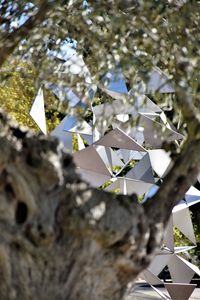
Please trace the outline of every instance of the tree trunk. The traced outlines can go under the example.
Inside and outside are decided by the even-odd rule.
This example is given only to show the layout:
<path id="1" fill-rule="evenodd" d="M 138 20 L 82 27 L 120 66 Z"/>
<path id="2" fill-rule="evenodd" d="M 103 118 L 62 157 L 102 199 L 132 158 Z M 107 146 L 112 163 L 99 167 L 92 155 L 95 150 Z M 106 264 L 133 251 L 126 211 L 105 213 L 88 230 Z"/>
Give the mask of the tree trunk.
<path id="1" fill-rule="evenodd" d="M 130 196 L 116 195 L 90 188 L 87 184 L 81 181 L 77 173 L 71 156 L 65 152 L 57 140 L 42 136 L 36 137 L 28 130 L 21 128 L 2 113 L 0 113 L 0 230 L 0 299 L 9 300 L 13 299 L 28 300 L 62 299 L 75 300 L 90 300 L 120 299 L 124 297 L 127 285 L 132 280 L 147 266 L 161 242 L 162 224 L 151 226 L 142 206 L 137 203 L 137 199 L 135 195 Z"/>
<path id="2" fill-rule="evenodd" d="M 157 194 L 142 205 L 138 204 L 136 195 L 129 196 L 112 194 L 101 190 L 91 188 L 79 178 L 71 156 L 65 152 L 60 143 L 55 139 L 42 136 L 36 136 L 26 129 L 21 128 L 0 111 L 0 299 L 7 300 L 56 300 L 107 300 L 120 300 L 125 298 L 128 283 L 134 280 L 138 274 L 148 266 L 161 244 L 163 231 L 175 203 L 182 198 L 184 194 L 196 178 L 200 167 L 199 159 L 200 139 L 192 140 L 186 143 Z"/>

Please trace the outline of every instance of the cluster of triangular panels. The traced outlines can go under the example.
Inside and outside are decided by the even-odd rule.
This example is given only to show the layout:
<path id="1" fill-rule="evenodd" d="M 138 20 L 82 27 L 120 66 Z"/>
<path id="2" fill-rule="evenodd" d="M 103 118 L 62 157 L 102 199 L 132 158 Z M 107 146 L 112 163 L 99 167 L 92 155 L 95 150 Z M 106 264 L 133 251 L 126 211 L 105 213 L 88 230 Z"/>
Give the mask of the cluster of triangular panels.
<path id="1" fill-rule="evenodd" d="M 151 100 L 148 96 L 153 93 L 174 93 L 174 87 L 168 76 L 158 68 L 154 68 L 149 75 L 149 79 L 147 83 L 140 81 L 138 94 L 134 95 L 134 88 L 128 91 L 127 85 L 121 69 L 109 70 L 102 78 L 98 85 L 93 85 L 90 73 L 82 58 L 74 52 L 64 63 L 60 65 L 56 72 L 62 74 L 71 74 L 84 79 L 88 88 L 88 96 L 94 119 L 89 123 L 82 119 L 71 115 L 65 117 L 61 122 L 50 134 L 59 139 L 67 150 L 72 153 L 79 172 L 82 178 L 92 186 L 104 188 L 109 191 L 120 192 L 124 194 L 136 193 L 145 200 L 153 195 L 159 188 L 156 182 L 161 182 L 172 166 L 172 161 L 169 154 L 161 148 L 164 141 L 181 141 L 183 137 L 167 119 L 162 109 Z M 143 272 L 143 277 L 163 299 L 187 300 L 195 288 L 190 282 L 195 273 L 200 274 L 200 270 L 195 266 L 178 255 L 195 247 L 196 242 L 189 210 L 190 206 L 200 202 L 200 192 L 192 186 L 186 194 L 184 199 L 174 208 L 166 230 L 163 246 L 160 253 L 155 258 L 147 270 Z M 62 102 L 68 102 L 70 107 L 85 107 L 85 101 L 77 94 L 74 88 L 46 82 L 43 87 L 49 90 Z M 30 114 L 43 133 L 47 134 L 45 115 L 43 89 L 40 88 L 31 108 Z M 162 283 L 158 275 L 167 264 L 173 283 L 165 284 L 169 295 L 160 292 L 155 286 Z M 188 239 L 192 245 L 179 247 L 174 247 L 173 226 L 177 227 Z M 111 100 L 101 104 L 93 106 L 92 102 L 98 88 L 104 95 L 110 96 Z M 77 141 L 77 150 L 73 150 L 73 140 L 75 136 Z M 105 120 L 110 120 L 110 128 Z"/>

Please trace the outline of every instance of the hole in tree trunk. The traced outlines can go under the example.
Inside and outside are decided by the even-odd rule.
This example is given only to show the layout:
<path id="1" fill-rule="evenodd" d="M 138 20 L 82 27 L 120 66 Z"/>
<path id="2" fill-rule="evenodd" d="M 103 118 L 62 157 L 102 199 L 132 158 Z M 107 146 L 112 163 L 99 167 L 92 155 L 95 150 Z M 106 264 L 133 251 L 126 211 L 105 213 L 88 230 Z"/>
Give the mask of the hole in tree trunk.
<path id="1" fill-rule="evenodd" d="M 7 194 L 8 195 L 12 198 L 16 197 L 15 196 L 15 195 L 14 191 L 12 187 L 8 182 L 5 186 L 5 190 Z"/>
<path id="2" fill-rule="evenodd" d="M 16 209 L 16 216 L 15 214 L 16 223 L 21 225 L 22 224 L 26 222 L 28 215 L 28 209 L 27 205 L 23 202 L 18 202 Z"/>

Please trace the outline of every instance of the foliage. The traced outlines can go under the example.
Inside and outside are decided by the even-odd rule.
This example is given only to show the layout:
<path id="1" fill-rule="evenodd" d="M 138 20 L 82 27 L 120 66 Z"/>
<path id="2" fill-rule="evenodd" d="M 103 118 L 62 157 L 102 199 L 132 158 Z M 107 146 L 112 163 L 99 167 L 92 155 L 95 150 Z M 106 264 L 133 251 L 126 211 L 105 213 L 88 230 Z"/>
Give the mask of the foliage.
<path id="1" fill-rule="evenodd" d="M 32 35 L 25 41 L 21 42 L 20 47 L 16 48 L 15 57 L 24 55 L 32 60 L 40 71 L 40 76 L 45 79 L 49 74 L 52 75 L 54 62 L 47 63 L 47 46 L 65 60 L 66 54 L 64 49 L 62 55 L 60 53 L 63 43 L 67 41 L 77 45 L 77 49 L 84 57 L 94 79 L 100 78 L 105 71 L 109 68 L 114 68 L 118 65 L 123 68 L 124 73 L 130 86 L 136 83 L 136 77 L 141 76 L 147 78 L 152 65 L 161 67 L 162 70 L 167 70 L 177 84 L 188 91 L 194 92 L 198 90 L 199 75 L 198 71 L 199 65 L 199 49 L 198 45 L 199 37 L 199 2 L 194 0 L 186 1 L 158 1 L 154 0 L 146 1 L 140 0 L 134 1 L 86 1 L 87 5 L 83 5 L 83 1 L 77 0 L 72 1 L 50 1 L 54 7 L 49 13 L 45 21 L 35 28 Z M 16 7 L 12 6 L 14 17 L 19 20 L 23 20 L 23 16 L 29 16 L 37 7 L 38 1 L 33 1 L 31 6 L 27 0 L 27 6 L 23 6 L 24 1 L 19 1 Z M 2 18 L 4 22 L 0 29 L 5 33 L 5 25 L 12 30 L 12 22 L 8 22 L 5 16 L 11 12 L 8 4 L 2 6 Z"/>
<path id="2" fill-rule="evenodd" d="M 46 4 L 50 4 L 49 12 L 45 20 L 33 29 L 32 34 L 21 41 L 10 58 L 10 65 L 18 58 L 21 62 L 22 58 L 34 65 L 37 73 L 35 83 L 41 83 L 46 80 L 60 81 L 77 88 L 77 92 L 85 92 L 84 78 L 67 75 L 59 77 L 53 71 L 69 57 L 67 45 L 71 44 L 84 59 L 91 73 L 92 80 L 95 84 L 108 69 L 119 67 L 123 70 L 129 90 L 132 86 L 133 95 L 125 101 L 133 101 L 134 96 L 138 91 L 139 78 L 147 80 L 152 66 L 157 66 L 168 73 L 176 85 L 178 94 L 179 88 L 186 94 L 195 94 L 194 103 L 198 109 L 199 93 L 199 49 L 198 45 L 199 37 L 199 1 L 192 0 L 188 1 L 159 1 L 155 0 L 145 1 L 141 0 L 133 1 L 94 1 L 82 1 L 78 0 L 68 1 L 45 1 Z M 24 25 L 26 19 L 36 11 L 43 1 L 18 1 L 14 6 L 11 1 L 2 1 L 0 8 L 1 12 L 0 35 L 0 45 L 8 38 L 7 34 Z M 173 122 L 177 125 L 180 121 L 179 110 L 176 105 L 177 98 L 167 99 L 152 95 L 155 101 L 163 105 L 170 114 L 175 111 Z M 97 94 L 94 103 L 102 102 L 101 95 Z"/>
<path id="3" fill-rule="evenodd" d="M 15 117 L 19 123 L 23 125 L 27 125 L 28 127 L 36 129 L 35 123 L 32 121 L 28 111 L 30 109 L 32 100 L 35 94 L 34 80 L 36 77 L 36 72 L 26 63 L 22 63 L 20 64 L 16 64 L 16 67 L 11 71 L 8 63 L 1 72 L 1 76 L 2 80 L 0 88 L 0 106 Z"/>
<path id="4" fill-rule="evenodd" d="M 200 251 L 199 247 L 200 243 L 200 234 L 198 226 L 193 219 L 193 225 L 195 237 L 197 243 L 196 247 L 189 251 L 189 252 L 187 255 L 190 260 L 195 264 L 199 266 L 200 266 Z M 191 242 L 182 234 L 178 228 L 174 226 L 174 238 L 175 246 L 191 246 Z M 191 212 L 191 216 L 192 218 L 192 214 Z M 184 256 L 184 253 L 183 254 Z"/>
<path id="5" fill-rule="evenodd" d="M 70 74 L 59 75 L 54 71 L 67 60 L 66 46 L 69 42 L 77 49 L 77 53 L 83 57 L 90 71 L 92 82 L 96 84 L 105 72 L 109 69 L 121 68 L 125 77 L 128 87 L 132 89 L 132 96 L 127 96 L 125 101 L 134 101 L 134 97 L 138 94 L 138 90 L 141 79 L 146 82 L 152 67 L 158 66 L 169 75 L 169 78 L 175 83 L 176 95 L 163 97 L 156 94 L 148 96 L 162 106 L 175 126 L 180 125 L 180 131 L 191 139 L 199 139 L 199 132 L 193 123 L 199 116 L 200 87 L 199 82 L 199 43 L 200 39 L 199 22 L 200 18 L 199 1 L 194 0 L 162 1 L 155 0 L 117 1 L 108 0 L 83 2 L 79 0 L 67 1 L 19 1 L 13 5 L 13 1 L 1 1 L 0 8 L 0 66 L 4 63 L 1 69 L 0 106 L 11 112 L 20 123 L 27 125 L 37 131 L 36 127 L 28 113 L 39 86 L 46 81 L 66 83 L 70 86 L 76 87 L 76 91 L 87 99 L 88 83 L 80 76 L 70 76 Z M 67 107 L 62 107 L 57 98 L 48 91 L 45 91 L 45 100 L 47 121 L 50 132 L 65 114 Z M 49 10 L 40 16 L 40 22 L 36 22 L 29 28 L 23 31 L 21 36 L 17 35 L 21 27 L 40 10 L 41 3 L 45 3 Z M 97 94 L 93 105 L 111 100 Z M 184 237 L 175 229 L 175 239 L 177 244 Z M 91 120 L 91 109 L 82 114 L 87 121 Z M 77 151 L 77 141 L 73 138 L 73 150 Z M 10 54 L 9 59 L 5 64 L 4 57 L 8 57 L 4 49 Z M 173 150 L 178 156 L 181 150 L 177 147 Z M 200 239 L 195 225 L 195 230 L 198 240 Z M 180 120 L 184 116 L 184 121 Z"/>
<path id="6" fill-rule="evenodd" d="M 14 66 L 11 68 L 9 64 L 6 65 L 1 72 L 1 79 L 2 79 L 0 87 L 0 107 L 10 114 L 22 125 L 27 126 L 39 133 L 39 129 L 34 122 L 29 114 L 31 106 L 35 97 L 37 93 L 37 86 L 35 83 L 37 80 L 37 72 L 33 65 L 29 63 L 25 62 L 19 63 L 16 61 Z M 45 109 L 48 131 L 52 131 L 64 116 L 64 112 L 66 109 L 53 94 L 49 90 L 45 90 L 44 94 L 45 100 Z"/>

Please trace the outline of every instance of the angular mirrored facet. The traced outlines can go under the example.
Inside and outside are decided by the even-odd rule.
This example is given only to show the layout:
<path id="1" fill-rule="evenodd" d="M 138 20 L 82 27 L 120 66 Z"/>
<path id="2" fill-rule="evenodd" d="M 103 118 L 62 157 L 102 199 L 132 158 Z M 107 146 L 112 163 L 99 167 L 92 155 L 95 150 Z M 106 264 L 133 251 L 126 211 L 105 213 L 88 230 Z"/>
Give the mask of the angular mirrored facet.
<path id="1" fill-rule="evenodd" d="M 149 76 L 149 80 L 146 87 L 146 93 L 156 93 L 154 92 L 163 93 L 174 93 L 175 91 L 173 86 L 167 75 L 162 71 L 159 68 L 155 67 L 151 72 Z"/>
<path id="2" fill-rule="evenodd" d="M 183 260 L 178 256 L 176 254 L 172 254 L 168 263 L 168 267 L 171 275 L 171 277 L 174 283 L 190 283 L 190 282 L 193 277 L 195 273 L 194 269 L 187 265 L 184 260 Z"/>
<path id="3" fill-rule="evenodd" d="M 111 176 L 111 174 L 106 167 L 106 166 L 94 147 L 92 146 L 90 146 L 86 148 L 73 154 L 74 160 L 76 164 L 79 168 L 88 170 L 92 171 L 96 173 L 105 174 L 103 175 Z"/>
<path id="4" fill-rule="evenodd" d="M 128 90 L 125 81 L 125 79 L 120 69 L 115 69 L 117 70 L 111 70 L 106 73 L 103 77 L 100 83 L 100 88 L 101 88 L 111 96 L 114 98 L 120 98 L 120 96 L 124 94 L 127 95 L 128 95 Z"/>
<path id="5" fill-rule="evenodd" d="M 56 97 L 62 102 L 69 102 L 69 105 L 72 107 L 76 106 L 81 100 L 80 99 L 73 91 L 72 89 L 65 86 L 52 83 L 46 82 L 45 84 L 45 88 L 53 92 Z"/>
<path id="6" fill-rule="evenodd" d="M 153 260 L 148 268 L 150 272 L 151 272 L 155 275 L 157 276 L 163 269 L 168 263 L 170 261 L 171 255 L 171 254 L 160 254 L 156 256 Z"/>
<path id="7" fill-rule="evenodd" d="M 158 149 L 153 149 L 155 150 L 150 150 L 148 151 L 150 159 L 151 165 L 153 169 L 159 177 L 163 178 L 166 174 L 167 172 L 170 168 L 172 164 L 172 161 L 170 157 L 170 154 L 165 151 L 166 150 Z"/>
<path id="8" fill-rule="evenodd" d="M 93 187 L 99 187 L 109 180 L 110 180 L 111 177 L 97 172 L 95 172 L 88 170 L 80 168 L 77 168 L 78 172 L 83 180 L 84 180 Z"/>
<path id="9" fill-rule="evenodd" d="M 42 88 L 40 88 L 34 101 L 31 108 L 30 113 L 31 116 L 40 129 L 45 135 L 47 134 L 46 121 L 44 105 L 44 99 L 43 92 Z"/>
<path id="10" fill-rule="evenodd" d="M 72 153 L 72 134 L 68 132 L 64 131 L 65 121 L 66 123 L 67 117 L 65 117 L 60 123 L 51 133 L 51 135 L 57 137 L 63 144 L 66 149 L 71 153 Z"/>
<path id="11" fill-rule="evenodd" d="M 145 182 L 151 183 L 154 184 L 155 182 L 153 175 L 150 160 L 148 152 L 126 175 L 125 177 L 138 180 Z"/>
<path id="12" fill-rule="evenodd" d="M 191 284 L 171 283 L 165 283 L 165 287 L 167 290 L 172 300 L 188 300 L 196 287 L 196 285 L 195 284 Z"/>
<path id="13" fill-rule="evenodd" d="M 196 244 L 195 236 L 194 234 L 193 225 L 191 219 L 190 213 L 188 208 L 186 208 L 181 210 L 180 210 L 173 213 L 173 223 L 188 239 L 194 244 Z"/>
<path id="14" fill-rule="evenodd" d="M 102 145 L 108 147 L 112 147 L 125 149 L 132 150 L 141 151 L 145 152 L 146 150 L 133 139 L 131 138 L 124 132 L 121 129 L 117 128 L 111 131 L 107 134 L 97 141 L 94 143 L 97 145 Z"/>

